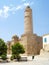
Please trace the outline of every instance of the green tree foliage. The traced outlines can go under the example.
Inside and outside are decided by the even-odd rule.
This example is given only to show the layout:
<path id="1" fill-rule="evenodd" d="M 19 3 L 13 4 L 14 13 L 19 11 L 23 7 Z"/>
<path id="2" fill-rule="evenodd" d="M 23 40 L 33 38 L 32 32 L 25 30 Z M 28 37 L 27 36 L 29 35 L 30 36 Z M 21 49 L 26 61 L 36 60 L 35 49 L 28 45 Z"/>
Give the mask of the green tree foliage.
<path id="1" fill-rule="evenodd" d="M 20 54 L 26 53 L 25 52 L 23 45 L 22 45 L 19 43 L 15 43 L 12 47 L 12 56 L 15 58 L 19 59 L 20 58 Z"/>
<path id="2" fill-rule="evenodd" d="M 7 54 L 7 46 L 4 41 L 5 40 L 0 39 L 0 57 L 4 56 L 2 55 L 6 56 Z"/>
<path id="3" fill-rule="evenodd" d="M 12 54 L 23 54 L 25 52 L 23 47 L 24 46 L 19 43 L 17 43 L 13 45 L 12 48 Z"/>

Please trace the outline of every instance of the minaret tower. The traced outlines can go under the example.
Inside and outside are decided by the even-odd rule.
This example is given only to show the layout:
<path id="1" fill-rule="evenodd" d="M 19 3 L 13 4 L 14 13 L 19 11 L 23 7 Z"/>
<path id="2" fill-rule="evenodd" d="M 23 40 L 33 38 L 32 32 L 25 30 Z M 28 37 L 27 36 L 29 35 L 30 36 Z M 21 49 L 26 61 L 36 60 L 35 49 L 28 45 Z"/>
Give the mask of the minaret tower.
<path id="1" fill-rule="evenodd" d="M 33 33 L 33 25 L 32 27 L 33 23 L 31 22 L 33 22 L 32 17 L 32 8 L 31 10 L 30 6 L 27 6 L 24 13 L 24 34 L 21 35 L 20 43 L 23 44 L 23 45 L 25 49 L 25 54 L 23 55 L 30 56 L 35 55 L 40 53 L 40 49 L 42 48 L 42 43 L 41 45 L 42 41 L 42 38 L 41 37 L 36 35 L 36 34 Z M 39 43 L 39 44 L 38 45 L 38 43 Z"/>
<path id="2" fill-rule="evenodd" d="M 28 5 L 25 10 L 24 17 L 24 33 L 26 34 L 30 33 L 33 34 L 32 22 L 32 10 Z"/>

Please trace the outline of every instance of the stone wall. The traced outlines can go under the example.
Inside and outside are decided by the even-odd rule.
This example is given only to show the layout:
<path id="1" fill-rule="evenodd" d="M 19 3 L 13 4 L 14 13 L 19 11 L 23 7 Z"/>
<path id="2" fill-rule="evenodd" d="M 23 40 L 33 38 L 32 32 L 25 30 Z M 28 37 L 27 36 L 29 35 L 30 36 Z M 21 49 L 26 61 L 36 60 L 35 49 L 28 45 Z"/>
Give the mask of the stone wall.
<path id="1" fill-rule="evenodd" d="M 42 38 L 38 36 L 35 34 L 25 34 L 21 36 L 21 38 L 20 43 L 24 46 L 25 50 L 25 55 L 29 55 L 27 56 L 32 55 L 36 55 L 40 54 L 40 50 L 42 49 Z"/>
<path id="2" fill-rule="evenodd" d="M 7 54 L 11 54 L 12 53 L 11 48 L 12 44 L 13 46 L 14 44 L 19 42 L 19 37 L 16 35 L 15 34 L 12 38 L 12 40 L 7 42 Z"/>

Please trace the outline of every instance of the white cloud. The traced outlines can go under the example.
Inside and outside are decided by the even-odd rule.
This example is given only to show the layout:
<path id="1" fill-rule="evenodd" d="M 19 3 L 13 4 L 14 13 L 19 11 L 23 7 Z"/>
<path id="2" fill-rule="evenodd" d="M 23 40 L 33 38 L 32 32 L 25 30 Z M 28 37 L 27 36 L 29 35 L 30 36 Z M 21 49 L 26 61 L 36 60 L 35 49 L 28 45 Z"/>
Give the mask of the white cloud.
<path id="1" fill-rule="evenodd" d="M 29 3 L 24 3 L 24 6 L 29 6 L 31 4 Z"/>
<path id="2" fill-rule="evenodd" d="M 16 7 L 16 11 L 17 10 L 21 9 L 22 6 L 20 5 Z"/>
<path id="3" fill-rule="evenodd" d="M 24 3 L 24 6 L 30 6 L 34 4 L 34 2 L 28 2 Z"/>
<path id="4" fill-rule="evenodd" d="M 11 10 L 12 14 L 15 14 L 16 12 L 17 11 L 23 8 L 21 7 L 23 6 L 19 5 L 11 8 L 10 7 L 10 12 Z"/>
<path id="5" fill-rule="evenodd" d="M 16 13 L 16 11 L 20 10 L 29 5 L 30 6 L 34 4 L 34 2 L 29 3 L 31 2 L 24 2 L 23 4 L 16 6 L 10 5 L 12 6 L 3 6 L 2 10 L 1 8 L 0 11 L 0 17 L 2 17 L 7 18 L 11 13 L 14 14 Z M 26 0 L 22 0 L 24 1 Z"/>
<path id="6" fill-rule="evenodd" d="M 8 17 L 9 13 L 8 15 L 9 7 L 7 6 L 3 6 L 2 10 L 1 8 L 0 11 L 0 17 L 6 17 L 4 18 Z"/>
<path id="7" fill-rule="evenodd" d="M 9 14 L 8 13 L 10 9 L 10 7 L 6 6 L 4 6 L 3 9 L 3 13 L 4 17 L 8 17 Z"/>
<path id="8" fill-rule="evenodd" d="M 5 13 L 9 11 L 10 7 L 8 6 L 4 6 L 3 8 Z"/>
<path id="9" fill-rule="evenodd" d="M 15 6 L 10 7 L 12 6 L 3 6 L 2 10 L 1 8 L 0 11 L 0 17 L 2 17 L 6 18 L 10 15 L 9 12 L 12 12 L 10 13 L 15 14 L 17 10 L 18 10 L 22 9 L 22 5 L 18 5 L 18 6 L 13 7 Z"/>
<path id="10" fill-rule="evenodd" d="M 16 12 L 17 11 L 23 9 L 24 5 L 19 5 L 11 9 L 12 10 L 12 14 L 15 14 Z"/>

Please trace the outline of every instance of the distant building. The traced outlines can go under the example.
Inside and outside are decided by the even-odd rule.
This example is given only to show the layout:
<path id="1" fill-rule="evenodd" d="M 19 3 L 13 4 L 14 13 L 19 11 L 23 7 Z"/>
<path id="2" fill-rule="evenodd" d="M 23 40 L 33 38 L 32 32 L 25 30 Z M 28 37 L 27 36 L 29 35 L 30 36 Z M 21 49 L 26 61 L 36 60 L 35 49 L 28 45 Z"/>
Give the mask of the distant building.
<path id="1" fill-rule="evenodd" d="M 49 34 L 45 34 L 44 36 L 43 34 L 43 48 L 45 51 L 49 51 Z"/>
<path id="2" fill-rule="evenodd" d="M 17 43 L 17 42 L 20 42 L 24 47 L 25 48 L 25 54 L 24 54 L 25 56 L 32 56 L 32 55 L 37 55 L 40 54 L 40 51 L 42 49 L 43 46 L 43 44 L 42 44 L 42 37 L 38 36 L 38 35 L 33 33 L 33 20 L 32 20 L 32 9 L 30 8 L 30 6 L 27 6 L 24 12 L 24 34 L 21 35 L 21 38 L 19 39 L 19 37 L 17 37 L 17 35 L 16 35 L 12 37 L 12 39 L 10 45 L 9 44 L 6 44 L 10 46 L 11 45 L 15 44 L 15 41 Z M 11 50 L 9 49 L 8 52 Z M 11 48 L 9 47 L 9 48 Z"/>

